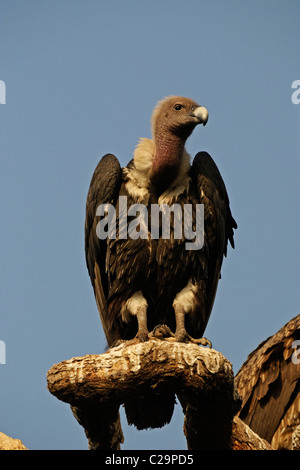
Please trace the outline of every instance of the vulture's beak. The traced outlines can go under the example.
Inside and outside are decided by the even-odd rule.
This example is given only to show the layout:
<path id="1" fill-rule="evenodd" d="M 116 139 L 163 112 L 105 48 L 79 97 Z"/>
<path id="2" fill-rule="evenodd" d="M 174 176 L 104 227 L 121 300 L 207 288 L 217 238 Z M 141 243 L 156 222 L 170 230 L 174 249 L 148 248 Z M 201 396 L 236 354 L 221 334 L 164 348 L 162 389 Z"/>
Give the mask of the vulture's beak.
<path id="1" fill-rule="evenodd" d="M 201 106 L 199 106 L 194 109 L 190 115 L 190 116 L 195 117 L 198 121 L 199 124 L 203 124 L 205 126 L 208 120 L 208 111 L 205 107 Z"/>

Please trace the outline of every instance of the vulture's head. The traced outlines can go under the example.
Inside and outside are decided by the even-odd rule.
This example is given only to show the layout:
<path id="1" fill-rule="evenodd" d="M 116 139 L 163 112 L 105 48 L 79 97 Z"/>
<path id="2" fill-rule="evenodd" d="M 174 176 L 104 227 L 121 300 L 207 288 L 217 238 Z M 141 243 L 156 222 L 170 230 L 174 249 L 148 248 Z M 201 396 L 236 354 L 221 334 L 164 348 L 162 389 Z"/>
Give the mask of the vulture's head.
<path id="1" fill-rule="evenodd" d="M 152 133 L 155 140 L 161 138 L 165 135 L 173 135 L 182 139 L 185 141 L 192 132 L 196 125 L 201 124 L 206 125 L 208 118 L 208 112 L 206 108 L 198 105 L 195 101 L 188 98 L 177 96 L 170 96 L 160 101 L 157 105 L 153 112 L 152 119 Z"/>
<path id="2" fill-rule="evenodd" d="M 176 179 L 180 174 L 185 154 L 184 151 L 185 142 L 197 125 L 201 124 L 205 125 L 208 119 L 208 112 L 206 108 L 198 105 L 195 101 L 184 97 L 176 96 L 170 96 L 159 102 L 153 112 L 152 119 L 152 132 L 155 148 L 150 175 L 150 179 L 157 193 L 161 193 L 169 187 Z"/>

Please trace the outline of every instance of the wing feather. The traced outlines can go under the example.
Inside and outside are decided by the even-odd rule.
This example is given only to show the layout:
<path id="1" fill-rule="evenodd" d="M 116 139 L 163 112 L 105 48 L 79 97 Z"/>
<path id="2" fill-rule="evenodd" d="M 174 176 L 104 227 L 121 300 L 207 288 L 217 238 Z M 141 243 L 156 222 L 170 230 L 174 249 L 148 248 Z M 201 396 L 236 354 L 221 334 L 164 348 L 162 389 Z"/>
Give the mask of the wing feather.
<path id="1" fill-rule="evenodd" d="M 223 257 L 227 255 L 227 246 L 229 240 L 234 249 L 234 231 L 237 227 L 236 221 L 232 217 L 227 191 L 221 175 L 214 161 L 207 152 L 199 152 L 195 157 L 192 166 L 191 175 L 198 192 L 200 203 L 204 204 L 204 219 L 205 241 L 208 251 L 208 273 L 207 298 L 207 322 L 213 305 L 219 279 L 221 274 L 221 270 Z"/>
<path id="2" fill-rule="evenodd" d="M 104 331 L 108 340 L 108 333 L 106 323 L 106 302 L 108 294 L 108 274 L 106 269 L 107 241 L 99 239 L 96 233 L 96 227 L 99 219 L 96 215 L 96 210 L 99 205 L 108 203 L 114 205 L 118 196 L 122 177 L 122 171 L 119 163 L 116 157 L 111 154 L 106 154 L 100 161 L 97 166 L 92 177 L 87 197 L 86 206 L 85 233 L 85 251 L 87 267 L 91 280 Z"/>
<path id="3" fill-rule="evenodd" d="M 238 391 L 242 399 L 242 405 L 239 415 L 253 430 L 263 438 L 271 442 L 276 430 L 281 429 L 288 409 L 297 409 L 298 405 L 294 401 L 296 396 L 300 401 L 300 364 L 295 364 L 292 360 L 293 349 L 292 345 L 295 340 L 300 338 L 300 314 L 285 325 L 274 335 L 263 342 L 248 356 L 247 361 L 243 364 L 236 377 L 236 383 Z M 285 429 L 281 440 L 277 431 L 276 444 L 276 448 L 285 447 L 291 441 L 292 431 L 300 424 L 300 417 L 297 413 L 293 415 L 294 427 L 290 424 L 289 439 Z M 289 423 L 292 417 L 288 417 Z"/>

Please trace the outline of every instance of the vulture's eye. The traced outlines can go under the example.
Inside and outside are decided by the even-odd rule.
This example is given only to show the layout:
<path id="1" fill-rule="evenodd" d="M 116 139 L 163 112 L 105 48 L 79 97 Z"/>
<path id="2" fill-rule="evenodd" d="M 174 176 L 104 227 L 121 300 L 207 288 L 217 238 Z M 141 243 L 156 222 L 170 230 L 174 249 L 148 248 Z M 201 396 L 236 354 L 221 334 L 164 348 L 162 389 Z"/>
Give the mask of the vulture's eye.
<path id="1" fill-rule="evenodd" d="M 180 104 L 175 104 L 174 109 L 177 111 L 182 109 L 184 107 Z"/>

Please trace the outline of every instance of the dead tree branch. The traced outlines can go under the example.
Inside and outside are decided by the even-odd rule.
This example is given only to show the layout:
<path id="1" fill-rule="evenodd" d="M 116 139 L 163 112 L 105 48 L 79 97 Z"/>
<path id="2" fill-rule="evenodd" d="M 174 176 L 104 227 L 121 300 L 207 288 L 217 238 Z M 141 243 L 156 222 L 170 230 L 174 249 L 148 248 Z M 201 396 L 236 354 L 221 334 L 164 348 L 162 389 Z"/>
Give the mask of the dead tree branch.
<path id="1" fill-rule="evenodd" d="M 233 419 L 239 407 L 240 401 L 235 389 L 233 372 L 230 362 L 219 352 L 190 343 L 186 344 L 175 342 L 170 338 L 163 340 L 153 338 L 144 343 L 134 340 L 124 343 L 100 355 L 90 355 L 70 359 L 55 365 L 49 370 L 47 377 L 49 391 L 60 400 L 70 404 L 75 417 L 84 428 L 88 439 L 90 449 L 119 449 L 123 439 L 118 410 L 121 404 L 139 397 L 143 397 L 152 392 L 174 392 L 182 406 L 185 417 L 184 428 L 188 450 L 209 449 L 231 449 Z"/>

